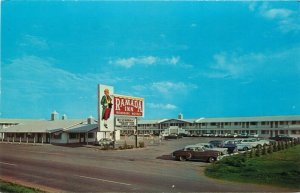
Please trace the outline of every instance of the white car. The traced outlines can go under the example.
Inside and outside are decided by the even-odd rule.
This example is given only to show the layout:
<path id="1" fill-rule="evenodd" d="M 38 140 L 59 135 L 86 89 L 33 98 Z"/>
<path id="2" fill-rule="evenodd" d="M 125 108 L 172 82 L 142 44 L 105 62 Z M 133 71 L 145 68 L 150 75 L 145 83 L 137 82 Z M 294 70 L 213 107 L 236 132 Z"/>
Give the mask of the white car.
<path id="1" fill-rule="evenodd" d="M 243 143 L 239 142 L 243 139 L 233 139 L 235 140 L 230 140 L 224 141 L 224 144 L 233 144 L 235 145 L 237 150 L 240 151 L 246 151 L 253 148 L 253 145 L 249 143 L 250 144 L 246 143 Z"/>
<path id="2" fill-rule="evenodd" d="M 259 147 L 259 146 L 261 147 L 267 145 L 271 144 L 270 143 L 270 142 L 266 140 L 262 140 L 255 138 L 250 138 L 246 139 L 241 139 L 240 142 L 242 144 L 250 144 L 254 147 Z"/>
<path id="3" fill-rule="evenodd" d="M 194 145 L 199 146 L 200 146 L 207 150 L 213 150 L 221 152 L 222 155 L 224 155 L 228 154 L 228 150 L 227 148 L 223 148 L 215 147 L 211 144 L 209 143 L 199 143 Z"/>

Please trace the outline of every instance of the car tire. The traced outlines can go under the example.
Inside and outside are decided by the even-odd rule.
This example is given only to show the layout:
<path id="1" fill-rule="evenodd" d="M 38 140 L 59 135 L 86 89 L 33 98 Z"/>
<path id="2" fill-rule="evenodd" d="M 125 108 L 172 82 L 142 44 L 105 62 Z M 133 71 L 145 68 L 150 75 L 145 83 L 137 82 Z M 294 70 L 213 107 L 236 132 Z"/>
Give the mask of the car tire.
<path id="1" fill-rule="evenodd" d="M 211 163 L 215 162 L 215 158 L 213 157 L 209 157 L 208 160 L 209 163 Z"/>
<path id="2" fill-rule="evenodd" d="M 248 147 L 244 147 L 243 150 L 243 151 L 247 151 L 249 148 Z"/>
<path id="3" fill-rule="evenodd" d="M 181 161 L 186 161 L 186 157 L 184 156 L 180 156 L 179 159 Z"/>

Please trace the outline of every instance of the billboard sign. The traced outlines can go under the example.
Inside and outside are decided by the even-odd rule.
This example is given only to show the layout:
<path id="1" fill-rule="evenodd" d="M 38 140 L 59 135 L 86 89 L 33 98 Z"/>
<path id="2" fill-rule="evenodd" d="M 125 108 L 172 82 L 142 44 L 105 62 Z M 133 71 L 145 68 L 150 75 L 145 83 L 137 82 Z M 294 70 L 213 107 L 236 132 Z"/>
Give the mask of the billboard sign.
<path id="1" fill-rule="evenodd" d="M 121 127 L 127 127 L 136 126 L 136 119 L 134 118 L 117 117 L 116 120 L 116 126 Z"/>
<path id="2" fill-rule="evenodd" d="M 99 131 L 110 132 L 114 130 L 114 113 L 113 108 L 114 104 L 113 100 L 114 89 L 112 86 L 102 85 L 98 85 L 98 115 Z"/>
<path id="3" fill-rule="evenodd" d="M 143 117 L 144 115 L 144 100 L 143 98 L 128 96 L 118 95 L 114 95 L 114 115 L 132 117 Z"/>

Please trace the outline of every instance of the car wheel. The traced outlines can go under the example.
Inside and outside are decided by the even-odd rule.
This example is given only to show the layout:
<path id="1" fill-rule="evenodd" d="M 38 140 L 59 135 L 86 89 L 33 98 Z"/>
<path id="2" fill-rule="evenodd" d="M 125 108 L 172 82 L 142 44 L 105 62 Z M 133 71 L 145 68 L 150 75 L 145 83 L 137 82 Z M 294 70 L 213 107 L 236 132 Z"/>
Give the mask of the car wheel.
<path id="1" fill-rule="evenodd" d="M 243 150 L 243 151 L 247 151 L 248 149 L 248 147 L 244 147 Z"/>
<path id="2" fill-rule="evenodd" d="M 179 159 L 181 161 L 186 161 L 186 157 L 184 156 L 180 156 Z"/>
<path id="3" fill-rule="evenodd" d="M 213 163 L 215 160 L 215 158 L 211 157 L 209 157 L 208 160 L 209 163 Z"/>
<path id="4" fill-rule="evenodd" d="M 186 159 L 191 159 L 192 158 L 192 154 L 190 153 L 188 153 L 186 157 Z"/>

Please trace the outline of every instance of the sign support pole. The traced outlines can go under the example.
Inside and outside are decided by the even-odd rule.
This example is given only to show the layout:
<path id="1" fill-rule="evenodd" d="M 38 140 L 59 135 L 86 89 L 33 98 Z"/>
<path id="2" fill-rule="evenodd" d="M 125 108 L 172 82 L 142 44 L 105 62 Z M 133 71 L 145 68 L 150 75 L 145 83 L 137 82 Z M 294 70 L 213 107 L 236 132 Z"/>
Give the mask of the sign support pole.
<path id="1" fill-rule="evenodd" d="M 135 117 L 136 121 L 135 132 L 135 147 L 138 148 L 138 128 L 137 117 Z"/>
<path id="2" fill-rule="evenodd" d="M 115 150 L 116 146 L 115 148 L 116 144 L 116 117 L 114 117 L 114 123 L 113 136 L 113 147 Z"/>

